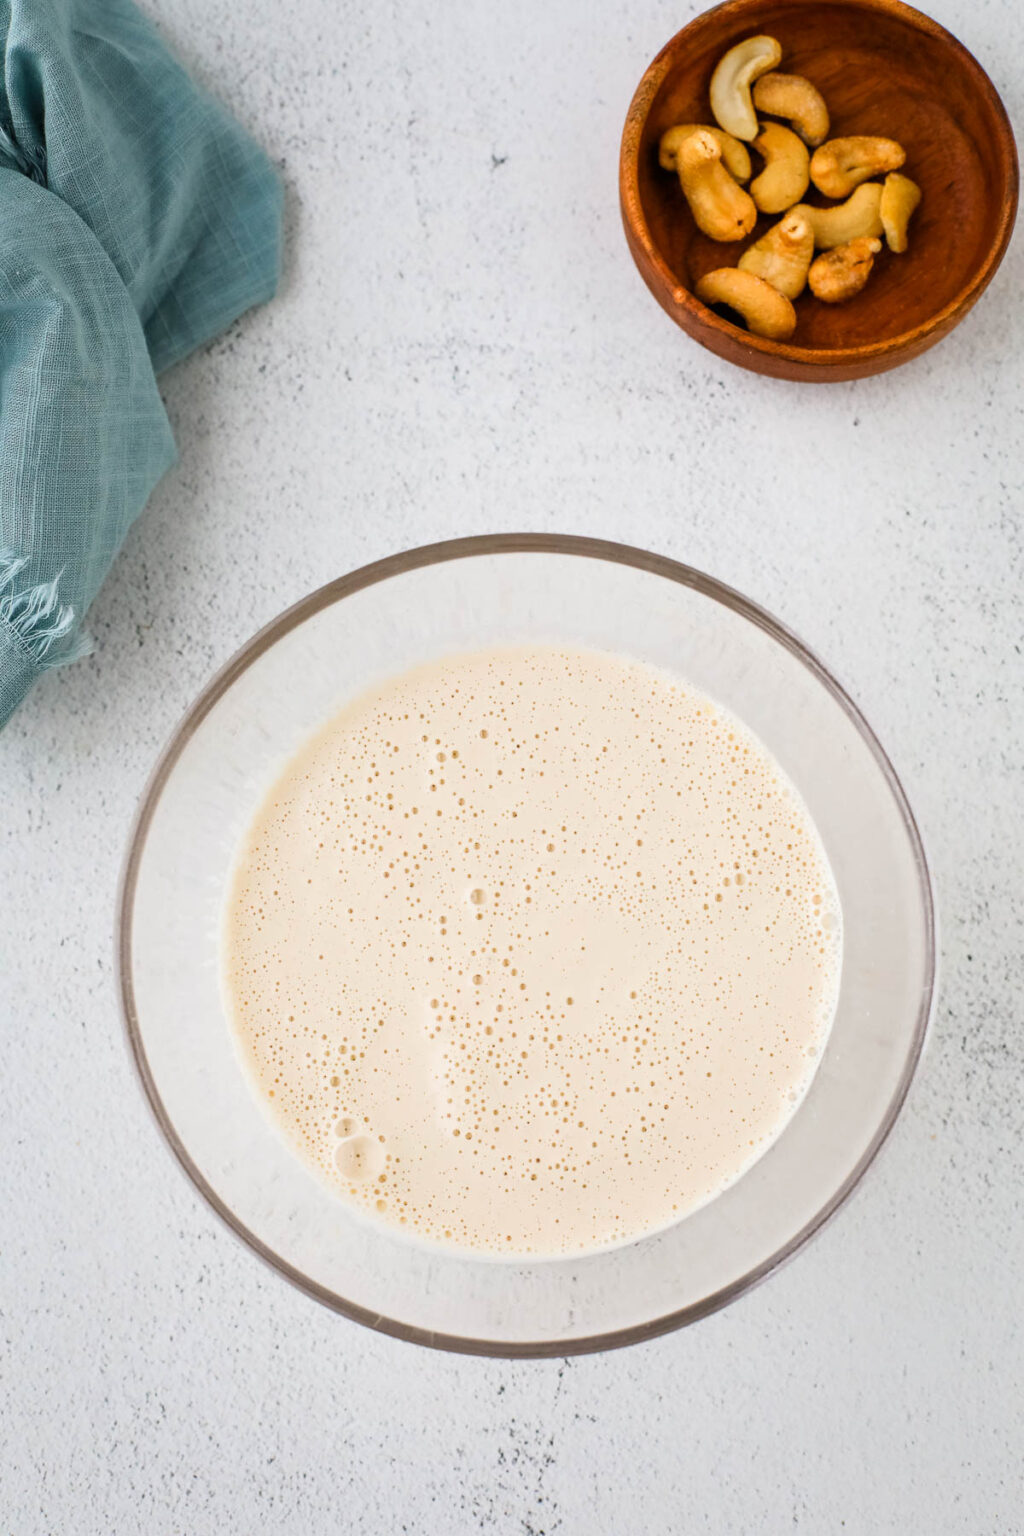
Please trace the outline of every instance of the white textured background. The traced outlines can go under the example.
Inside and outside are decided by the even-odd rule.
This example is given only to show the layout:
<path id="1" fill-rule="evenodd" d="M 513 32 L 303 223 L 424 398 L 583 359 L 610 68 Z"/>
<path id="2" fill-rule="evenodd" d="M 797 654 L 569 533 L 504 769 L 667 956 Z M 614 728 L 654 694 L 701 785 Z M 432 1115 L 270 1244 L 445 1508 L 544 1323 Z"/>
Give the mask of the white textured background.
<path id="1" fill-rule="evenodd" d="M 665 0 L 356 3 L 352 0 L 148 0 L 190 65 L 268 145 L 288 183 L 289 257 L 282 298 L 164 380 L 183 458 L 134 532 L 91 617 L 96 657 L 45 679 L 0 740 L 0 1374 L 0 1530 L 80 1536 L 378 1535 L 627 1536 L 1022 1532 L 1024 961 L 1022 395 L 1024 237 L 964 326 L 922 361 L 881 379 L 829 388 L 770 383 L 718 363 L 677 332 L 640 285 L 620 233 L 615 180 L 619 131 L 633 87 L 651 56 L 697 7 Z M 320 1309 L 256 1263 L 193 1195 L 152 1126 L 123 1047 L 110 964 L 115 880 L 136 799 L 157 750 L 203 681 L 256 627 L 323 580 L 405 545 L 507 527 L 583 532 L 636 542 L 702 567 L 754 596 L 802 633 L 848 684 L 903 774 L 930 848 L 943 922 L 943 986 L 931 1048 L 895 1134 L 853 1203 L 797 1261 L 735 1307 L 676 1336 L 602 1358 L 511 1364 L 441 1356 L 375 1336 Z M 1023 105 L 1024 14 L 1016 0 L 931 0 L 931 9 L 976 51 L 1016 115 Z"/>

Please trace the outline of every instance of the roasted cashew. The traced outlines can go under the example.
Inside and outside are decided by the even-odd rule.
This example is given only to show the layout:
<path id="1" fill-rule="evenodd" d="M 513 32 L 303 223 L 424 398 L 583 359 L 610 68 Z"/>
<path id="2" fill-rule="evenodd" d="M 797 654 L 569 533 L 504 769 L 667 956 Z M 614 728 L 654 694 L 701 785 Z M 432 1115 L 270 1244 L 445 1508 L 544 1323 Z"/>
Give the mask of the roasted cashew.
<path id="1" fill-rule="evenodd" d="M 659 145 L 659 163 L 665 170 L 675 170 L 678 147 L 682 140 L 700 129 L 712 135 L 718 143 L 722 153 L 722 161 L 729 174 L 740 183 L 749 180 L 752 168 L 749 153 L 745 145 L 732 135 L 717 127 L 693 123 L 674 125 L 662 135 Z"/>
<path id="2" fill-rule="evenodd" d="M 796 326 L 796 314 L 790 301 L 774 287 L 751 272 L 731 267 L 717 269 L 708 273 L 696 283 L 695 294 L 702 302 L 710 306 L 722 304 L 737 312 L 752 333 L 769 339 L 784 340 L 791 336 Z"/>
<path id="3" fill-rule="evenodd" d="M 829 113 L 825 101 L 815 86 L 803 77 L 773 71 L 762 76 L 756 83 L 753 90 L 753 104 L 760 112 L 787 119 L 798 134 L 812 148 L 822 143 L 827 137 L 830 125 Z"/>
<path id="4" fill-rule="evenodd" d="M 856 187 L 881 173 L 898 169 L 905 162 L 905 151 L 896 141 L 884 137 L 854 136 L 833 139 L 816 149 L 810 163 L 810 176 L 815 185 L 824 195 L 834 198 L 847 197 Z"/>
<path id="5" fill-rule="evenodd" d="M 765 169 L 752 181 L 749 191 L 760 211 L 771 214 L 783 212 L 799 202 L 806 192 L 809 184 L 809 161 L 808 150 L 796 133 L 778 123 L 763 124 L 752 145 L 765 161 Z"/>
<path id="6" fill-rule="evenodd" d="M 739 270 L 749 272 L 769 283 L 792 302 L 803 291 L 814 250 L 814 238 L 811 226 L 798 210 L 793 210 L 744 253 L 738 263 Z"/>
<path id="7" fill-rule="evenodd" d="M 864 288 L 872 269 L 875 255 L 881 250 L 881 241 L 874 237 L 858 237 L 821 255 L 811 264 L 808 275 L 809 286 L 815 297 L 827 303 L 840 303 L 852 298 Z"/>
<path id="8" fill-rule="evenodd" d="M 710 83 L 710 99 L 713 116 L 722 128 L 741 140 L 752 141 L 758 133 L 758 125 L 750 93 L 751 85 L 781 60 L 781 47 L 775 38 L 762 35 L 749 38 L 731 48 L 718 62 Z"/>
<path id="9" fill-rule="evenodd" d="M 879 208 L 883 187 L 878 183 L 866 183 L 856 189 L 845 202 L 829 208 L 813 207 L 807 204 L 800 204 L 791 211 L 803 215 L 811 225 L 816 248 L 827 250 L 840 246 L 862 236 L 880 236 L 883 229 Z"/>
<path id="10" fill-rule="evenodd" d="M 921 190 L 911 179 L 895 171 L 888 175 L 883 185 L 879 211 L 888 247 L 893 253 L 905 253 L 908 244 L 907 226 L 921 199 Z"/>
<path id="11" fill-rule="evenodd" d="M 758 210 L 751 197 L 729 174 L 722 163 L 722 149 L 710 131 L 699 129 L 680 141 L 676 154 L 676 164 L 681 186 L 698 227 L 712 239 L 723 242 L 740 240 L 754 228 Z"/>

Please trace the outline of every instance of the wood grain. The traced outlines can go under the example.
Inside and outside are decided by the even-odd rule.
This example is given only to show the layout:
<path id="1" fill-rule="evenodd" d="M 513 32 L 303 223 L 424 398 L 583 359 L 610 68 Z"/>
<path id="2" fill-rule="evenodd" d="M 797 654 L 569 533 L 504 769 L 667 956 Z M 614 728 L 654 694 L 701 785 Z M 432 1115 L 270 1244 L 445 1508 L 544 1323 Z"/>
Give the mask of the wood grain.
<path id="1" fill-rule="evenodd" d="M 620 199 L 628 243 L 639 270 L 656 298 L 681 327 L 712 351 L 756 372 L 789 379 L 846 380 L 885 371 L 918 355 L 947 334 L 967 312 L 993 276 L 1012 233 L 1018 198 L 1018 167 L 1012 131 L 998 94 L 974 57 L 939 24 L 895 0 L 728 0 L 700 17 L 673 38 L 644 75 L 627 115 L 620 160 Z M 920 185 L 924 198 L 911 226 L 909 250 L 900 256 L 883 250 L 865 292 L 845 305 L 825 306 L 807 292 L 796 301 L 798 328 L 788 344 L 756 338 L 699 303 L 691 291 L 705 271 L 737 262 L 744 249 L 777 220 L 763 216 L 747 241 L 716 244 L 697 231 L 675 177 L 658 166 L 657 145 L 663 131 L 677 121 L 709 122 L 708 83 L 716 62 L 733 43 L 760 31 L 776 36 L 783 47 L 782 71 L 806 75 L 820 89 L 831 111 L 831 135 L 874 134 L 896 138 L 907 149 L 906 173 Z M 806 201 L 826 203 L 812 188 Z"/>

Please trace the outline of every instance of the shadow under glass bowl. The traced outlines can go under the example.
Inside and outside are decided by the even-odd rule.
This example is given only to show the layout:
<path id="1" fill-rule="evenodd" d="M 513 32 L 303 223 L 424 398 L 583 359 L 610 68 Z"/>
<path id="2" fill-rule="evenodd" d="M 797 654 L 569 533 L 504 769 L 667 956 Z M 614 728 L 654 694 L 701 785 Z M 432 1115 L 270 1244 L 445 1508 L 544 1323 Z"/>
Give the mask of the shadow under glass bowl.
<path id="1" fill-rule="evenodd" d="M 119 936 L 121 995 L 131 1048 L 156 1119 L 193 1184 L 236 1233 L 281 1274 L 321 1302 L 375 1329 L 429 1346 L 491 1355 L 541 1356 L 598 1350 L 647 1339 L 706 1315 L 749 1289 L 800 1247 L 852 1191 L 892 1126 L 922 1048 L 931 1006 L 935 961 L 932 896 L 920 838 L 896 775 L 867 724 L 830 674 L 783 626 L 739 594 L 686 566 L 625 546 L 579 538 L 526 534 L 464 539 L 399 554 L 329 584 L 290 609 L 252 639 L 209 685 L 182 721 L 146 789 L 123 873 Z M 250 1091 L 221 1002 L 219 942 L 224 891 L 239 839 L 282 764 L 324 721 L 366 688 L 423 661 L 479 648 L 522 643 L 552 643 L 612 651 L 675 673 L 734 712 L 763 740 L 800 791 L 818 828 L 836 879 L 845 923 L 843 968 L 836 1018 L 812 1086 L 777 1141 L 736 1183 L 690 1217 L 626 1247 L 560 1260 L 488 1262 L 406 1241 L 346 1206 L 288 1150 Z"/>

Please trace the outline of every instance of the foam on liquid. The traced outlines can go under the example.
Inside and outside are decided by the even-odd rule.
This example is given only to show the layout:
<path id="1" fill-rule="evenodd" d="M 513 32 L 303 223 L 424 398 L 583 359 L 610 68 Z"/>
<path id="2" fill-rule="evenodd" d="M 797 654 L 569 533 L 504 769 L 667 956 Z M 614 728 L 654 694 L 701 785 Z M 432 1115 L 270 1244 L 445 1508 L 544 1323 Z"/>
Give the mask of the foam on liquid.
<path id="1" fill-rule="evenodd" d="M 638 1236 L 688 1213 L 737 1178 L 780 1132 L 806 1090 L 835 1009 L 841 956 L 839 898 L 808 811 L 765 748 L 725 710 L 666 674 L 609 654 L 542 648 L 472 653 L 412 671 L 351 704 L 296 755 L 261 807 L 242 846 L 227 904 L 224 982 L 238 1042 L 258 1095 L 287 1141 L 348 1202 L 430 1240 L 490 1254 L 579 1252 Z"/>

